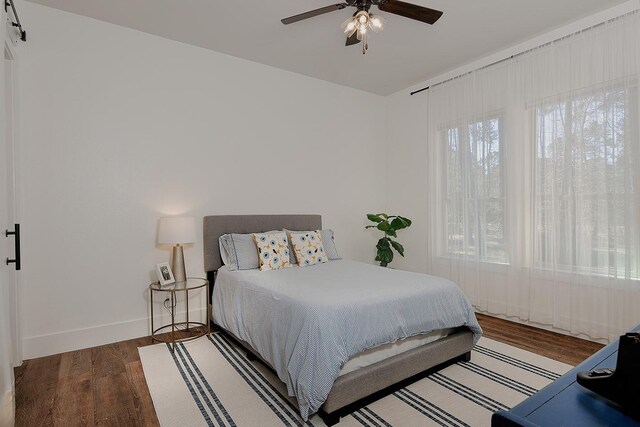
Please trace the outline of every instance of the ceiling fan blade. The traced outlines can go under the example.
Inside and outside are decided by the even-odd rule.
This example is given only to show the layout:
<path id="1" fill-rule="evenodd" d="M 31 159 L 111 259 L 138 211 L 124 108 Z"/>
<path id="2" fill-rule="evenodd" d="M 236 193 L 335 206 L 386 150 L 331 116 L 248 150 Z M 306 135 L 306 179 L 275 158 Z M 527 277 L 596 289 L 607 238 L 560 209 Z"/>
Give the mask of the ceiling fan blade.
<path id="1" fill-rule="evenodd" d="M 281 22 L 286 25 L 317 16 L 337 10 L 341 10 L 349 5 L 346 3 L 339 3 L 317 9 L 296 15 L 286 18 L 282 19 Z"/>
<path id="2" fill-rule="evenodd" d="M 423 22 L 429 24 L 434 24 L 442 15 L 444 12 L 396 0 L 380 0 L 377 7 L 382 11 L 398 15 Z"/>
<path id="3" fill-rule="evenodd" d="M 351 36 L 347 37 L 345 46 L 351 46 L 357 44 L 361 42 L 361 40 L 359 40 L 357 36 L 357 32 L 354 32 Z"/>

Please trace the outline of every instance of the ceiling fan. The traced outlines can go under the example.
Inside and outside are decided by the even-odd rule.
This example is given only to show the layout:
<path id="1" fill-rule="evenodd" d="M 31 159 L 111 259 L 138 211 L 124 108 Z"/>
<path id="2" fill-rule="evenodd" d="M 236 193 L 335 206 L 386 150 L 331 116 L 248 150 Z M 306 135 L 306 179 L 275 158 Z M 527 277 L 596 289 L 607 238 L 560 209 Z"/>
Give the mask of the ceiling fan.
<path id="1" fill-rule="evenodd" d="M 423 22 L 432 25 L 442 16 L 444 12 L 396 0 L 347 0 L 343 3 L 338 3 L 282 19 L 281 22 L 286 25 L 348 7 L 356 7 L 356 11 L 350 18 L 343 22 L 342 29 L 347 36 L 346 47 L 363 42 L 363 55 L 368 49 L 368 29 L 377 32 L 382 31 L 386 22 L 384 17 L 368 12 L 372 5 L 377 6 L 379 10 Z"/>

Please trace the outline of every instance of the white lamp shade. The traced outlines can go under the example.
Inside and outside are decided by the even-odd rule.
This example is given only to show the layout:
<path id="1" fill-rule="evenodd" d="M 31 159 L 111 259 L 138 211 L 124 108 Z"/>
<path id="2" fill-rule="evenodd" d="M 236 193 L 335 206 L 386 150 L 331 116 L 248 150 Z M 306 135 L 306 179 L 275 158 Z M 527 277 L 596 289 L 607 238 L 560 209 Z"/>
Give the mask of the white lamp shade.
<path id="1" fill-rule="evenodd" d="M 158 230 L 158 244 L 181 244 L 192 243 L 196 241 L 196 229 L 195 218 L 191 217 L 164 217 L 159 219 Z"/>

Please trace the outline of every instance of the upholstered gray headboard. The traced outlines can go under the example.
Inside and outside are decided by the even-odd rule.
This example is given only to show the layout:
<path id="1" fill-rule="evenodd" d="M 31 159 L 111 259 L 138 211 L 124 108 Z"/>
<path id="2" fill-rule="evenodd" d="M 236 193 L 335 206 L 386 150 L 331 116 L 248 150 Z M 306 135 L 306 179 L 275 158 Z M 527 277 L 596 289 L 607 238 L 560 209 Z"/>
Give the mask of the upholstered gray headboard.
<path id="1" fill-rule="evenodd" d="M 214 215 L 204 217 L 203 224 L 204 266 L 206 272 L 211 272 L 219 269 L 222 265 L 222 261 L 219 248 L 219 237 L 224 234 L 231 233 L 248 233 L 287 229 L 294 230 L 320 230 L 322 227 L 321 215 Z"/>

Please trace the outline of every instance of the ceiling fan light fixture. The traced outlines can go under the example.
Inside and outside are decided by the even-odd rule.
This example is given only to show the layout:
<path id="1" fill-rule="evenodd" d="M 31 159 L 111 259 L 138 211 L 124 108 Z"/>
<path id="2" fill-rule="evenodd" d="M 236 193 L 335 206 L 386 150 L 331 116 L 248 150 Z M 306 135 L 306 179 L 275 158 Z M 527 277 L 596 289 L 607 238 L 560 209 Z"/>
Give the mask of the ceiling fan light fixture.
<path id="1" fill-rule="evenodd" d="M 350 18 L 343 22 L 341 26 L 341 29 L 342 27 L 344 33 L 349 37 L 354 34 L 357 30 L 358 28 L 357 23 L 353 17 L 350 17 Z"/>
<path id="2" fill-rule="evenodd" d="M 369 20 L 369 13 L 363 10 L 358 12 L 355 17 L 359 24 L 363 25 L 367 24 Z"/>
<path id="3" fill-rule="evenodd" d="M 369 15 L 367 11 L 361 10 L 353 17 L 353 21 L 359 33 L 366 33 L 367 28 L 370 24 L 370 20 Z"/>
<path id="4" fill-rule="evenodd" d="M 383 30 L 386 23 L 386 19 L 383 17 L 379 15 L 370 14 L 369 18 L 369 27 L 375 32 L 379 32 Z"/>
<path id="5" fill-rule="evenodd" d="M 358 9 L 353 16 L 342 23 L 342 30 L 347 36 L 345 46 L 352 46 L 363 41 L 363 55 L 368 50 L 368 28 L 377 33 L 384 29 L 386 22 L 385 17 L 368 13 L 372 6 L 376 6 L 380 11 L 397 15 L 432 25 L 443 15 L 441 11 L 417 5 L 400 0 L 343 0 L 343 3 L 338 3 L 294 15 L 280 20 L 284 25 L 288 25 L 317 16 L 351 7 Z"/>
<path id="6" fill-rule="evenodd" d="M 381 16 L 369 13 L 365 10 L 360 10 L 354 15 L 342 23 L 341 27 L 344 33 L 349 37 L 356 35 L 357 40 L 364 42 L 363 45 L 363 53 L 366 53 L 368 46 L 368 40 L 367 31 L 370 29 L 377 33 L 383 30 L 386 22 L 385 18 Z"/>

